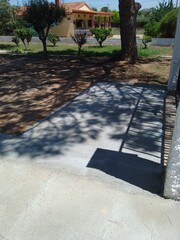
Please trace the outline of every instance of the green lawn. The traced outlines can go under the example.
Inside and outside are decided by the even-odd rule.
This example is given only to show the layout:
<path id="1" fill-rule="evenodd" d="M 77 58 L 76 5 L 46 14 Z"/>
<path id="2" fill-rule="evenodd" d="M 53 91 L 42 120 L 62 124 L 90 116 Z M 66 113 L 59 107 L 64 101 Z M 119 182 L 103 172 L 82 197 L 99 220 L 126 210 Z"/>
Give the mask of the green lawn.
<path id="1" fill-rule="evenodd" d="M 84 45 L 82 48 L 81 55 L 84 56 L 90 56 L 94 57 L 101 56 L 112 56 L 113 53 L 117 54 L 120 50 L 120 47 L 117 45 L 108 45 L 107 47 L 105 44 L 102 48 L 96 45 L 97 46 Z M 151 46 L 146 49 L 139 47 L 138 52 L 140 57 L 151 57 L 159 55 L 171 55 L 172 51 L 171 47 L 163 47 Z M 50 44 L 48 44 L 48 50 L 50 54 L 65 55 L 77 55 L 77 46 L 74 44 L 70 45 L 66 45 L 59 43 L 58 42 L 57 46 L 54 47 Z M 6 50 L 11 52 L 24 53 L 24 47 L 21 43 L 19 47 L 18 47 L 13 43 L 0 43 L 0 50 Z M 42 53 L 42 45 L 39 43 L 31 43 L 28 48 L 27 53 L 35 54 L 38 53 Z"/>

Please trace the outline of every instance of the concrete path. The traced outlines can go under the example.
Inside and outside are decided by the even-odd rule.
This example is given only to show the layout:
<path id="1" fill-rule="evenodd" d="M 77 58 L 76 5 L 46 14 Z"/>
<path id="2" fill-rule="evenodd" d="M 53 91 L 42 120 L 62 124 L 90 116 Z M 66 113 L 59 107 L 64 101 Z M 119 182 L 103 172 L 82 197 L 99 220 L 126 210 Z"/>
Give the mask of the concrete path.
<path id="1" fill-rule="evenodd" d="M 158 239 L 179 239 L 180 233 L 180 203 L 166 200 L 150 193 L 161 194 L 163 185 L 163 171 L 161 155 L 162 150 L 163 116 L 165 90 L 161 88 L 151 88 L 144 86 L 137 86 L 105 83 L 95 85 L 74 99 L 72 103 L 68 104 L 60 109 L 46 119 L 19 136 L 14 137 L 0 134 L 0 181 L 1 185 L 0 192 L 0 239 L 17 240 L 26 239 L 30 240 L 41 239 L 79 239 L 129 239 Z"/>

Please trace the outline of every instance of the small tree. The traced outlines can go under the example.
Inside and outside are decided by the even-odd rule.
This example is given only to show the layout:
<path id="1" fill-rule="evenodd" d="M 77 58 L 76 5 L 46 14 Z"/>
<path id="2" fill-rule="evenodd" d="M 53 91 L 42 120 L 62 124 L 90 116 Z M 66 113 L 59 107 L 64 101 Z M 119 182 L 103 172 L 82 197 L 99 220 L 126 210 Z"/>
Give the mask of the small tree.
<path id="1" fill-rule="evenodd" d="M 144 46 L 144 49 L 147 49 L 147 44 L 152 41 L 152 37 L 150 36 L 143 36 L 142 42 Z"/>
<path id="2" fill-rule="evenodd" d="M 0 0 L 0 34 L 3 35 L 3 34 L 8 35 L 13 31 L 15 23 L 14 24 L 13 13 L 13 8 L 10 4 L 9 0 Z"/>
<path id="3" fill-rule="evenodd" d="M 104 12 L 110 12 L 110 11 L 109 7 L 105 6 L 101 8 L 101 11 Z"/>
<path id="4" fill-rule="evenodd" d="M 24 18 L 28 24 L 30 24 L 38 34 L 39 38 L 41 41 L 43 45 L 43 50 L 46 57 L 47 57 L 47 46 L 46 42 L 47 38 L 50 28 L 54 25 L 58 25 L 63 19 L 66 15 L 65 9 L 62 7 L 60 7 L 53 3 L 50 3 L 46 0 L 31 0 L 27 6 L 27 10 L 24 16 Z"/>
<path id="5" fill-rule="evenodd" d="M 164 15 L 159 24 L 159 30 L 158 28 L 159 35 L 158 33 L 159 37 L 168 38 L 174 38 L 175 36 L 177 20 L 178 13 L 178 9 L 174 9 Z"/>
<path id="6" fill-rule="evenodd" d="M 91 31 L 94 36 L 94 37 L 97 41 L 100 46 L 101 48 L 102 46 L 102 44 L 107 38 L 108 37 L 111 35 L 112 30 L 111 28 L 105 29 L 107 28 L 95 28 L 91 30 Z"/>
<path id="7" fill-rule="evenodd" d="M 20 29 L 17 29 L 16 32 L 17 37 L 22 41 L 25 47 L 25 51 L 27 48 L 27 47 L 31 41 L 34 33 L 34 30 L 33 30 L 29 28 L 24 28 Z"/>
<path id="8" fill-rule="evenodd" d="M 120 22 L 120 18 L 119 11 L 115 10 L 112 11 L 113 14 L 111 24 L 112 27 L 118 27 L 119 29 Z"/>
<path id="9" fill-rule="evenodd" d="M 15 36 L 13 37 L 12 38 L 12 42 L 14 42 L 18 48 L 20 41 L 19 37 Z"/>
<path id="10" fill-rule="evenodd" d="M 160 27 L 160 23 L 167 13 L 171 12 L 172 11 L 174 7 L 173 6 L 173 1 L 167 1 L 163 0 L 165 1 L 159 2 L 158 6 L 155 7 L 157 8 L 153 8 L 149 17 L 149 21 L 145 26 L 145 35 L 153 37 L 158 37 L 160 33 L 159 31 Z M 166 26 L 165 27 L 166 29 Z"/>
<path id="11" fill-rule="evenodd" d="M 53 45 L 54 47 L 58 41 L 60 41 L 59 35 L 58 37 L 56 34 L 48 34 L 48 41 L 50 41 Z"/>
<path id="12" fill-rule="evenodd" d="M 87 43 L 87 33 L 86 32 L 82 34 L 75 34 L 73 37 L 71 34 L 71 36 L 74 41 L 78 46 L 78 55 L 80 55 L 82 46 Z"/>

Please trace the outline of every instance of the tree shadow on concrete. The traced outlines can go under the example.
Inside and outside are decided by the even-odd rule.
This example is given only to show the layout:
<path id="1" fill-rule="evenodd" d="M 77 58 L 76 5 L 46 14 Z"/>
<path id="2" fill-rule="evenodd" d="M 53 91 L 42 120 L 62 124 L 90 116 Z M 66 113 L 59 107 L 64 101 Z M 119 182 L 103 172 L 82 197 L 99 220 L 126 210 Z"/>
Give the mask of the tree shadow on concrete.
<path id="1" fill-rule="evenodd" d="M 91 149 L 90 155 L 86 160 L 86 167 L 92 155 L 93 163 L 95 158 L 93 154 L 97 149 L 110 150 L 110 154 L 114 150 L 108 143 L 109 140 L 118 145 L 117 154 L 120 154 L 120 159 L 134 158 L 137 166 L 141 169 L 141 163 L 145 161 L 151 161 L 153 172 L 155 165 L 159 164 L 159 178 L 162 174 L 161 168 L 162 162 L 161 156 L 163 111 L 163 100 L 165 92 L 158 86 L 154 90 L 155 84 L 151 89 L 150 85 L 144 85 L 144 82 L 164 84 L 164 79 L 159 78 L 157 74 L 152 74 L 147 78 L 146 73 L 122 62 L 111 61 L 107 58 L 101 59 L 96 58 L 87 59 L 74 57 L 52 57 L 48 62 L 39 58 L 29 58 L 22 56 L 10 56 L 4 58 L 1 62 L 0 74 L 1 78 L 0 82 L 1 88 L 0 96 L 1 104 L 1 133 L 18 134 L 13 136 L 5 134 L 0 134 L 0 156 L 5 159 L 13 155 L 16 158 L 20 160 L 25 158 L 32 162 L 41 158 L 45 161 L 52 161 L 56 157 L 60 162 L 62 156 L 66 156 L 75 146 L 79 149 L 79 154 L 85 145 L 84 151 Z M 93 87 L 86 90 L 85 95 L 81 94 L 72 102 L 49 117 L 46 116 L 54 110 L 71 100 L 80 93 L 97 82 Z M 99 146 L 101 137 L 107 138 L 107 142 L 107 146 Z M 136 85 L 120 84 L 119 82 L 129 83 L 130 81 Z M 148 99 L 152 92 L 154 92 L 154 97 Z M 136 108 L 140 95 L 141 101 Z M 111 131 L 108 131 L 107 126 L 111 126 Z M 131 167 L 130 160 L 126 166 Z M 110 170 L 108 174 L 113 175 L 113 171 Z M 156 193 L 162 192 L 159 187 Z M 116 172 L 114 176 L 121 178 Z M 144 174 L 149 171 L 146 167 Z M 155 159 L 156 163 L 150 160 Z M 107 133 L 103 137 L 103 132 Z M 112 162 L 112 168 L 114 164 L 116 162 Z M 144 95 L 141 94 L 143 89 Z M 126 153 L 128 157 L 124 157 Z M 93 168 L 93 164 L 89 165 Z M 136 171 L 133 172 L 137 176 Z M 108 173 L 108 170 L 103 170 Z M 131 179 L 128 180 L 132 183 Z"/>
<path id="2" fill-rule="evenodd" d="M 119 151 L 113 151 L 108 147 L 107 149 L 97 148 L 87 166 L 88 167 L 98 169 L 108 174 L 155 194 L 161 195 L 163 194 L 164 180 L 163 148 L 164 122 L 163 116 L 164 110 L 164 99 L 165 95 L 162 92 L 166 90 L 161 90 L 155 86 L 149 86 L 146 88 L 144 84 L 137 85 L 142 87 L 142 91 L 137 102 L 136 103 L 130 120 L 126 130 L 123 136 L 118 133 L 112 134 L 111 138 L 122 139 Z"/>
<path id="3" fill-rule="evenodd" d="M 22 134 L 16 136 L 0 134 L 0 155 L 1 159 L 6 159 L 15 158 L 19 160 L 27 160 L 31 162 L 36 162 L 40 161 L 47 162 L 53 162 L 55 158 L 60 163 L 63 156 L 75 157 L 73 150 L 76 146 L 76 153 L 80 158 L 81 152 L 85 151 L 85 166 L 99 169 L 109 174 L 141 187 L 154 193 L 158 193 L 162 192 L 162 175 L 163 171 L 161 155 L 163 128 L 163 118 L 165 89 L 161 87 L 154 88 L 147 85 L 136 85 L 113 83 L 99 83 L 94 85 L 76 98 L 70 103 L 58 110 L 53 114 L 38 123 Z M 119 147 L 119 151 L 114 151 L 110 148 L 115 144 Z M 104 149 L 99 149 L 102 144 L 106 145 L 106 140 L 109 145 Z M 145 157 L 138 157 L 139 153 L 144 154 Z M 90 161 L 88 160 L 93 156 Z"/>

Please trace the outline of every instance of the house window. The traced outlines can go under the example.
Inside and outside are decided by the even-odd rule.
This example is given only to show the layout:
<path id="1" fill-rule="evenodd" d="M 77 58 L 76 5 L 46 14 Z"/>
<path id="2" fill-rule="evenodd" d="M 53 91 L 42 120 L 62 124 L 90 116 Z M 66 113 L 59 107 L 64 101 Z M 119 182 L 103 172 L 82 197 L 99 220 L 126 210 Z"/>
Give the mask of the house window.
<path id="1" fill-rule="evenodd" d="M 88 26 L 89 28 L 92 27 L 92 20 L 88 20 Z"/>
<path id="2" fill-rule="evenodd" d="M 80 20 L 76 20 L 76 28 L 82 28 L 83 22 L 83 20 L 81 18 Z"/>

